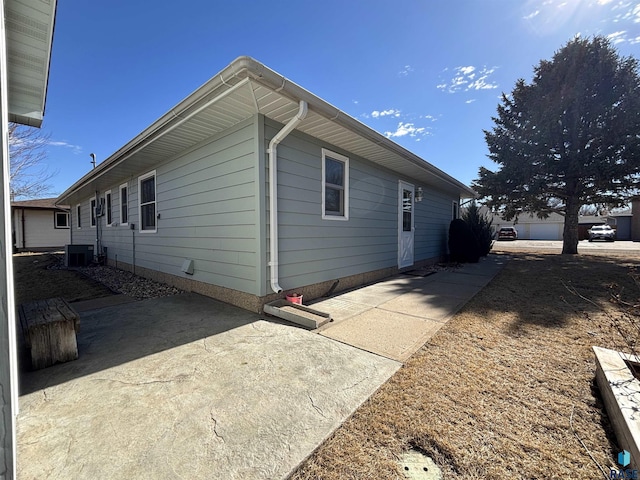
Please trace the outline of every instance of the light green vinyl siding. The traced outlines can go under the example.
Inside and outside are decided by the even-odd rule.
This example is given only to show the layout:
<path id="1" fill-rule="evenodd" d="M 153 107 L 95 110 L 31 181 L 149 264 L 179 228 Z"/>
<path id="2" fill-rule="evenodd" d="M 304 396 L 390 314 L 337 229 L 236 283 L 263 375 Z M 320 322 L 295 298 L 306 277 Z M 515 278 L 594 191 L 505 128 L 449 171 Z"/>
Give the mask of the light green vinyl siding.
<path id="1" fill-rule="evenodd" d="M 288 136 L 278 148 L 279 240 L 280 286 L 288 289 L 379 269 L 394 265 L 397 261 L 397 177 L 376 167 L 370 162 L 323 144 L 308 136 L 295 132 Z M 321 191 L 322 179 L 321 151 L 323 147 L 349 157 L 350 164 L 349 221 L 341 221 L 322 219 Z M 267 123 L 266 133 L 269 139 L 276 131 L 273 124 Z"/>
<path id="2" fill-rule="evenodd" d="M 398 179 L 417 185 L 412 179 L 398 177 L 396 173 L 382 168 L 364 159 L 321 142 L 309 136 L 296 131 L 285 138 L 278 148 L 278 167 L 279 283 L 285 290 L 338 278 L 396 266 L 398 261 Z M 451 213 L 451 201 L 457 200 L 454 194 L 436 191 L 424 187 L 424 200 L 415 206 L 416 228 L 414 261 L 438 257 L 446 253 L 446 240 Z M 346 156 L 350 161 L 349 221 L 323 220 L 321 210 L 322 164 L 322 147 Z M 266 142 L 278 131 L 278 125 L 266 120 Z"/>
<path id="3" fill-rule="evenodd" d="M 455 194 L 434 190 L 429 187 L 423 187 L 423 201 L 415 204 L 415 247 L 414 251 L 416 261 L 426 259 L 432 259 L 444 255 L 447 251 L 448 230 L 452 217 L 452 201 L 458 202 L 459 198 Z"/>
<path id="4" fill-rule="evenodd" d="M 91 227 L 90 222 L 90 200 L 96 197 L 84 198 L 79 204 L 81 205 L 81 224 L 82 228 L 78 229 L 77 226 L 77 204 L 74 204 L 70 211 L 71 219 L 70 218 L 71 227 L 70 231 L 71 239 L 71 244 L 77 244 L 95 245 L 96 236 L 95 227 Z"/>
<path id="5" fill-rule="evenodd" d="M 147 169 L 111 185 L 114 226 L 105 227 L 105 217 L 100 217 L 103 246 L 107 248 L 109 260 L 134 264 L 133 245 L 135 240 L 135 265 L 183 277 L 181 266 L 186 258 L 194 261 L 195 273 L 188 278 L 261 296 L 271 293 L 269 285 L 269 266 L 268 156 L 266 149 L 269 140 L 282 126 L 257 115 L 251 119 L 168 161 L 155 166 L 157 191 L 157 233 L 143 233 L 139 231 L 138 177 L 153 169 Z M 294 130 L 278 147 L 278 175 L 279 271 L 280 285 L 288 289 L 395 266 L 398 260 L 398 179 L 420 186 L 410 179 L 398 177 L 396 173 Z M 446 241 L 454 194 L 435 191 L 424 185 L 424 201 L 415 205 L 415 261 L 437 257 L 446 253 Z M 345 221 L 322 219 L 322 147 L 349 157 L 349 220 Z M 82 201 L 82 229 L 77 229 L 73 218 L 71 232 L 74 244 L 95 244 L 96 229 L 90 227 L 89 197 Z M 119 188 L 125 181 L 128 186 L 128 226 L 121 226 Z"/>
<path id="6" fill-rule="evenodd" d="M 135 265 L 162 272 L 184 277 L 181 267 L 185 259 L 193 259 L 195 272 L 187 278 L 259 295 L 260 286 L 257 281 L 258 243 L 256 226 L 257 210 L 255 191 L 256 164 L 255 119 L 251 119 L 156 167 L 157 233 L 139 232 L 139 205 L 138 176 L 150 171 L 141 171 L 134 177 L 121 180 L 110 189 L 118 193 L 120 184 L 128 182 L 129 224 L 135 224 L 134 231 L 128 226 L 120 226 L 119 195 L 112 195 L 115 226 L 102 228 L 102 243 L 108 250 L 108 259 L 133 264 L 133 245 L 135 240 Z M 83 243 L 90 229 L 84 228 L 74 231 L 74 243 Z M 104 227 L 105 216 L 100 221 Z"/>

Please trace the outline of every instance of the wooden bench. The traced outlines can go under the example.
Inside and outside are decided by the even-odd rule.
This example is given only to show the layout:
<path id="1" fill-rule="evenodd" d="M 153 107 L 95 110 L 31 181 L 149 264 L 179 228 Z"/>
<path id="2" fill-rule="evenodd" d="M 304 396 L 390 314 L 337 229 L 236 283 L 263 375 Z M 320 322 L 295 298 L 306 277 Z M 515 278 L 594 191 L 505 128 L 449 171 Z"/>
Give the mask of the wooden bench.
<path id="1" fill-rule="evenodd" d="M 36 301 L 20 305 L 19 310 L 19 317 L 27 348 L 31 351 L 32 366 L 34 370 L 45 368 L 59 362 L 65 362 L 77 359 L 78 355 L 76 335 L 79 330 L 80 322 L 78 313 L 62 298 L 57 297 L 49 299 Z"/>

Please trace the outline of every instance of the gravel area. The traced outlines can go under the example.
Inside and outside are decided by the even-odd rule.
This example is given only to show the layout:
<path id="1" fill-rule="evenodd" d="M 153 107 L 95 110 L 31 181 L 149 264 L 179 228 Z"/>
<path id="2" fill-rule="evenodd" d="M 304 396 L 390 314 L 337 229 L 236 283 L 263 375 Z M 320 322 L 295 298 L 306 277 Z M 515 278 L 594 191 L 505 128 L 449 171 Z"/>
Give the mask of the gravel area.
<path id="1" fill-rule="evenodd" d="M 139 300 L 150 298 L 155 298 L 169 296 L 184 293 L 181 289 L 135 275 L 133 273 L 108 266 L 88 266 L 90 267 L 73 268 L 68 270 L 75 270 L 104 285 L 115 293 L 119 293 L 127 295 Z M 60 255 L 56 254 L 57 263 L 48 267 L 51 269 L 68 269 L 64 265 L 64 254 Z"/>

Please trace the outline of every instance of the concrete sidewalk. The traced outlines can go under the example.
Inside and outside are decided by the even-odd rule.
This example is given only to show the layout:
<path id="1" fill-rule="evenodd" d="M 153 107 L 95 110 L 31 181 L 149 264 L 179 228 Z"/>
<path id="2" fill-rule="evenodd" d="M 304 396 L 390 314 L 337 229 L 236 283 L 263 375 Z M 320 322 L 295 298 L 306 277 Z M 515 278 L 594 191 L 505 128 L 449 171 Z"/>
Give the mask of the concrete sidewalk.
<path id="1" fill-rule="evenodd" d="M 454 269 L 443 270 L 427 276 L 421 276 L 422 270 L 399 275 L 387 280 L 313 303 L 312 308 L 332 313 L 334 321 L 317 330 L 321 335 L 397 361 L 405 361 L 423 345 L 503 268 L 508 260 L 507 255 L 489 255 L 476 264 L 466 264 Z"/>
<path id="2" fill-rule="evenodd" d="M 86 479 L 107 478 L 272 479 L 285 478 L 401 366 L 400 361 L 416 350 L 499 271 L 508 257 L 494 254 L 477 264 L 428 276 L 403 275 L 315 304 L 330 309 L 336 321 L 318 332 L 311 332 L 194 294 L 188 294 L 90 309 L 91 305 L 82 305 L 78 360 L 21 375 L 20 413 L 18 417 L 18 474 L 20 479 Z"/>

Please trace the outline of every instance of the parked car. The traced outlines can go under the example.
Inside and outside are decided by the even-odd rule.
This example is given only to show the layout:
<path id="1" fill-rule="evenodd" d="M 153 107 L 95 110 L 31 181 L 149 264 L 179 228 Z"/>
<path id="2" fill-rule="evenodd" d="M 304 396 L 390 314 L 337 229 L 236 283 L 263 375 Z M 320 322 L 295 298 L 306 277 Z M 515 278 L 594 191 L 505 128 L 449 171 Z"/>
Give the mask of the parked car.
<path id="1" fill-rule="evenodd" d="M 498 232 L 498 240 L 516 240 L 517 238 L 517 232 L 515 228 L 513 227 L 501 227 Z"/>
<path id="2" fill-rule="evenodd" d="M 589 241 L 597 240 L 614 241 L 615 239 L 615 230 L 608 225 L 593 225 L 588 231 L 589 237 Z"/>

